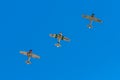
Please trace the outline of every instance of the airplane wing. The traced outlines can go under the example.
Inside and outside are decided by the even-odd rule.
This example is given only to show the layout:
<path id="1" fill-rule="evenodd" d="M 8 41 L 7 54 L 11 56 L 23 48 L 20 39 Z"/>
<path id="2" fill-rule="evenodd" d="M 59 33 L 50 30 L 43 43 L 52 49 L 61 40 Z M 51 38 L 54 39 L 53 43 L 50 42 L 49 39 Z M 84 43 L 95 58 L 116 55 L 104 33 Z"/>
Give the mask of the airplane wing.
<path id="1" fill-rule="evenodd" d="M 50 37 L 57 38 L 57 34 L 49 34 Z"/>
<path id="2" fill-rule="evenodd" d="M 36 55 L 37 54 L 32 53 L 32 57 L 35 58 L 40 59 L 40 56 Z"/>
<path id="3" fill-rule="evenodd" d="M 23 51 L 20 51 L 21 54 L 26 55 L 27 55 L 27 52 Z"/>
<path id="4" fill-rule="evenodd" d="M 97 18 L 92 19 L 97 22 L 101 22 L 100 23 L 103 21 Z"/>
<path id="5" fill-rule="evenodd" d="M 86 15 L 82 15 L 83 18 L 90 19 L 90 16 Z"/>
<path id="6" fill-rule="evenodd" d="M 70 39 L 66 37 L 62 37 L 64 38 L 61 40 L 70 41 Z"/>

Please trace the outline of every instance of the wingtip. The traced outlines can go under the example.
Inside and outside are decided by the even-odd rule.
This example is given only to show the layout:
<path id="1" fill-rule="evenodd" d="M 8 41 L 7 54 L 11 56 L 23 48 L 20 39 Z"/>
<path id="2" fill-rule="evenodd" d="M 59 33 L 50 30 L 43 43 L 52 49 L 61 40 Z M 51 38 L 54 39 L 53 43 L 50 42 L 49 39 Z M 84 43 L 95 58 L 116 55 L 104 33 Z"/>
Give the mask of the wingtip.
<path id="1" fill-rule="evenodd" d="M 50 37 L 52 37 L 52 34 L 49 34 Z"/>
<path id="2" fill-rule="evenodd" d="M 40 56 L 37 58 L 40 59 L 42 57 Z"/>
<path id="3" fill-rule="evenodd" d="M 72 40 L 68 38 L 68 40 L 66 41 L 70 42 Z"/>
<path id="4" fill-rule="evenodd" d="M 20 55 L 22 52 L 23 51 L 19 51 Z"/>
<path id="5" fill-rule="evenodd" d="M 42 57 L 40 56 L 35 57 L 38 59 L 39 59 Z"/>
<path id="6" fill-rule="evenodd" d="M 82 14 L 82 18 L 85 18 L 86 15 Z"/>
<path id="7" fill-rule="evenodd" d="M 71 40 L 72 39 L 67 40 L 70 42 Z"/>
<path id="8" fill-rule="evenodd" d="M 83 17 L 84 17 L 84 14 L 80 15 Z"/>

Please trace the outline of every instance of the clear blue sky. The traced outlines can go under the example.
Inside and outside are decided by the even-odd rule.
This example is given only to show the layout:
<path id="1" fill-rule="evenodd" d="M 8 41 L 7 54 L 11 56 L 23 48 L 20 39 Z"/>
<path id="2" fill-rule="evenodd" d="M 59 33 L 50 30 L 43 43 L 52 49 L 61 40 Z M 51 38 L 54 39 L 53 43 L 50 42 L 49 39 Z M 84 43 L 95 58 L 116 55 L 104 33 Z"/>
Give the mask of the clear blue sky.
<path id="1" fill-rule="evenodd" d="M 120 35 L 119 17 L 119 3 L 112 0 L 74 0 L 1 0 L 0 3 L 0 80 L 120 80 Z M 49 33 L 58 33 L 63 31 L 63 34 L 71 39 L 71 42 L 66 42 L 62 41 L 62 47 L 57 49 L 54 45 L 57 41 L 54 39 L 49 37 Z M 33 52 L 41 56 L 41 60 L 32 59 L 32 65 L 25 65 L 26 56 L 19 54 L 19 51 L 22 50 L 28 51 L 29 49 L 33 49 Z M 93 23 L 94 27 L 91 31 L 85 26 L 90 22 L 81 17 L 82 14 L 86 14 L 90 15 L 91 13 L 95 13 L 95 16 L 103 20 L 102 24 L 97 23 Z"/>

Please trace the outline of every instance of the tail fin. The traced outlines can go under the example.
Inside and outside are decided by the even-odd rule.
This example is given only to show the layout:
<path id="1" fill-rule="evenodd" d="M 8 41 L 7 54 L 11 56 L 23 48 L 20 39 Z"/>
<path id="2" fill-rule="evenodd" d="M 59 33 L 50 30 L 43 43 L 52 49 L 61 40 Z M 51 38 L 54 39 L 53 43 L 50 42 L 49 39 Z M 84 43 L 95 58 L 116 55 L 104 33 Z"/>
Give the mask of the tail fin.
<path id="1" fill-rule="evenodd" d="M 94 27 L 90 24 L 89 24 L 86 26 L 90 29 Z"/>
<path id="2" fill-rule="evenodd" d="M 28 60 L 24 62 L 26 62 L 26 64 L 30 64 L 32 63 Z"/>
<path id="3" fill-rule="evenodd" d="M 61 47 L 61 44 L 60 43 L 56 43 L 55 46 L 57 47 Z"/>

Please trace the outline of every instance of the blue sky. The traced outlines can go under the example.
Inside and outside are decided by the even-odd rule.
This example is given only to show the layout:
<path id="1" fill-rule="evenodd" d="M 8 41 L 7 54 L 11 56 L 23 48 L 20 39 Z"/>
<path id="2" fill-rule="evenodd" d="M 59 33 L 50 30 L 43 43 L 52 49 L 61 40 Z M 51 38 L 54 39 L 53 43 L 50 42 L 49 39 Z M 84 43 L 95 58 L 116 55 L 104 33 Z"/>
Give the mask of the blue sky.
<path id="1" fill-rule="evenodd" d="M 0 80 L 120 80 L 120 49 L 120 34 L 119 29 L 120 29 L 118 20 L 119 12 L 118 2 L 113 1 L 111 0 L 107 1 L 103 0 L 91 0 L 87 1 L 83 0 L 13 0 L 7 1 L 9 0 L 0 1 L 0 49 L 1 53 L 0 60 Z M 53 45 L 57 42 L 55 39 L 49 37 L 49 33 L 58 33 L 63 31 L 63 35 L 70 38 L 72 42 L 61 42 L 62 46 L 61 48 L 57 48 Z M 32 65 L 25 65 L 26 56 L 19 54 L 19 51 L 22 50 L 28 51 L 31 48 L 33 52 L 41 56 L 41 60 L 32 59 Z M 90 22 L 80 16 L 83 14 L 87 14 L 89 15 L 95 12 L 95 16 L 103 20 L 103 24 L 97 23 L 93 23 L 94 28 L 90 30 L 85 26 Z"/>

